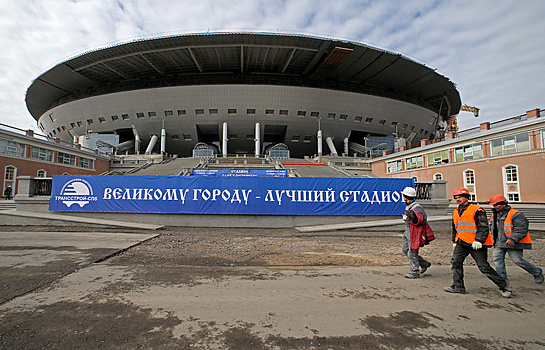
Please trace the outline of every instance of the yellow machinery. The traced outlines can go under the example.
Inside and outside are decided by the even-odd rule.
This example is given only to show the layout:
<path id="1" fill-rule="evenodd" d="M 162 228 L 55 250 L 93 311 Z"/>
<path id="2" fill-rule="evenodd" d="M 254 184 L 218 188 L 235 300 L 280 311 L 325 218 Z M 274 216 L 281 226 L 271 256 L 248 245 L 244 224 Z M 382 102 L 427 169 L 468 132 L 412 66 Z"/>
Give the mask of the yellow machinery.
<path id="1" fill-rule="evenodd" d="M 452 115 L 447 122 L 448 126 L 446 131 L 449 132 L 456 132 L 458 131 L 457 120 L 457 115 Z M 479 108 L 474 107 L 463 104 L 460 110 L 461 111 L 468 111 L 473 113 L 475 117 L 479 117 Z"/>

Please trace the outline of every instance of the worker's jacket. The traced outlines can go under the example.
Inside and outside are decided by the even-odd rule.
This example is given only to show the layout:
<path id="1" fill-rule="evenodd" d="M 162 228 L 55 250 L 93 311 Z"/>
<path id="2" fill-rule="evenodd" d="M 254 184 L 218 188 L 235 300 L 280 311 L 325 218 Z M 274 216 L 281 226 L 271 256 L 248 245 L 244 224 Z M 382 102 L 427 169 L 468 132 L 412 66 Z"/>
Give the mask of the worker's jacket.
<path id="1" fill-rule="evenodd" d="M 493 214 L 490 220 L 490 231 L 496 247 L 512 249 L 531 249 L 531 239 L 529 231 L 528 221 L 522 212 L 519 211 L 508 206 L 506 211 L 500 212 L 493 210 Z M 507 245 L 506 242 L 508 238 L 515 242 L 515 245 Z"/>
<path id="2" fill-rule="evenodd" d="M 454 210 L 453 215 L 453 223 L 456 231 L 455 242 L 458 242 L 459 239 L 468 244 L 472 244 L 475 240 L 477 232 L 477 225 L 475 221 L 475 215 L 478 210 L 485 210 L 479 206 L 474 204 L 470 204 L 460 216 L 457 209 Z M 485 246 L 492 246 L 493 242 L 492 235 L 489 233 L 486 238 L 485 242 L 480 242 Z"/>

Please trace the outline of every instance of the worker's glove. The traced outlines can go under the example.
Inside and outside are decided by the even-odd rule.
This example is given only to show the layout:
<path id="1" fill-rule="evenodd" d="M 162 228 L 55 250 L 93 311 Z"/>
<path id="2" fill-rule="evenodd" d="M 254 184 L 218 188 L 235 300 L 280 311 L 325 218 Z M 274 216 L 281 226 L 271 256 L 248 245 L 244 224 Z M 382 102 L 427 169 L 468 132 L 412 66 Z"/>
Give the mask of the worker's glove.
<path id="1" fill-rule="evenodd" d="M 472 244 L 472 248 L 475 250 L 477 250 L 482 248 L 482 243 L 478 242 L 479 241 L 474 241 Z"/>
<path id="2" fill-rule="evenodd" d="M 407 221 L 407 217 L 408 219 L 407 215 L 404 214 L 402 217 L 404 221 Z"/>
<path id="3" fill-rule="evenodd" d="M 455 249 L 457 245 L 457 243 L 453 243 L 453 249 Z"/>

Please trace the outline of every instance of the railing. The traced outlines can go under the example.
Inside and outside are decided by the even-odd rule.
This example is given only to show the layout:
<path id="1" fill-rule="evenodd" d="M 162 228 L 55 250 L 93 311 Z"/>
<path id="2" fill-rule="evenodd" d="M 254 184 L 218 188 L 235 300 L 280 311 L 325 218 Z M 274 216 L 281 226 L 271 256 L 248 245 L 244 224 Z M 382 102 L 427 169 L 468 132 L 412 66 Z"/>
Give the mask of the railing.
<path id="1" fill-rule="evenodd" d="M 34 196 L 50 196 L 52 192 L 52 179 L 50 178 L 34 178 L 34 181 L 35 185 L 34 190 L 32 194 Z"/>
<path id="2" fill-rule="evenodd" d="M 430 192 L 431 186 L 434 184 L 430 183 L 415 183 L 416 197 L 417 200 L 430 200 L 431 198 Z"/>

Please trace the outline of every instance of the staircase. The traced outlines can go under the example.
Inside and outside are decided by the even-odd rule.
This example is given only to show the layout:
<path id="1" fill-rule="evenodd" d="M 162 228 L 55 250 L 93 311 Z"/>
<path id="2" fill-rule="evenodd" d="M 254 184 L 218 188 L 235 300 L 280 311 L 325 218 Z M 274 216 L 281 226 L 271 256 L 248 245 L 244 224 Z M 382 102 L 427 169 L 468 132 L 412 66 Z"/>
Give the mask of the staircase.
<path id="1" fill-rule="evenodd" d="M 0 198 L 0 210 L 6 210 L 15 209 L 16 207 L 15 201 L 13 199 L 9 200 L 6 200 L 2 198 L 1 200 Z"/>

